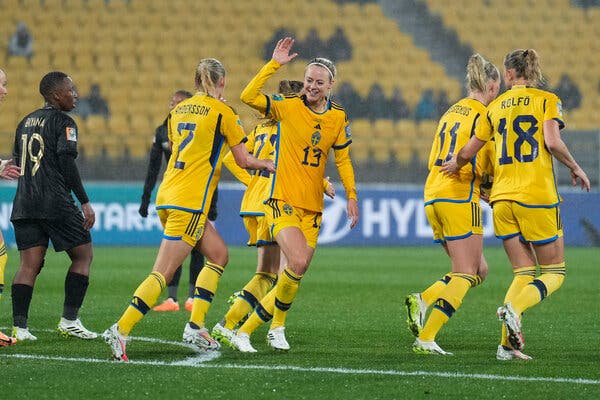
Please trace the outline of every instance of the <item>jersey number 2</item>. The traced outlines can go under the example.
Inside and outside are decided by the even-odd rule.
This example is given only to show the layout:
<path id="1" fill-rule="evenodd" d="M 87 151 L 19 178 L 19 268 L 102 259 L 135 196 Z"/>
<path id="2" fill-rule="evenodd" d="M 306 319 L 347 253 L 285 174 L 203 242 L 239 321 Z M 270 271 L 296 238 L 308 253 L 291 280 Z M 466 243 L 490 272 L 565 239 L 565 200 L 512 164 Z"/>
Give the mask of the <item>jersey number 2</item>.
<path id="1" fill-rule="evenodd" d="M 175 159 L 174 168 L 183 170 L 185 167 L 185 162 L 180 160 L 181 154 L 187 145 L 193 140 L 194 136 L 194 132 L 196 128 L 196 123 L 178 123 L 177 130 L 180 136 L 183 135 L 183 131 L 188 131 L 188 134 L 179 145 L 177 148 L 177 155 Z"/>

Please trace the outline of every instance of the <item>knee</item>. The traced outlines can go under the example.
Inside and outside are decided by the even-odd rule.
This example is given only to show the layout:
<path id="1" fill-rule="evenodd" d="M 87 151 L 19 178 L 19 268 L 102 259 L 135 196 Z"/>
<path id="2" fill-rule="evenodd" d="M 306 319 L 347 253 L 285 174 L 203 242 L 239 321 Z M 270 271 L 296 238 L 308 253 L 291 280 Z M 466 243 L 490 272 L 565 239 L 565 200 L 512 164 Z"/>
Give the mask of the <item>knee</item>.
<path id="1" fill-rule="evenodd" d="M 229 261 L 229 255 L 227 249 L 225 248 L 224 250 L 215 255 L 213 260 L 210 260 L 214 263 L 224 268 L 228 263 Z"/>
<path id="2" fill-rule="evenodd" d="M 91 245 L 83 245 L 69 251 L 69 255 L 71 260 L 74 264 L 85 265 L 89 267 L 93 259 L 93 249 Z"/>
<path id="3" fill-rule="evenodd" d="M 488 274 L 488 268 L 489 270 L 487 263 L 482 263 L 479 267 L 477 274 L 480 278 L 482 282 L 485 281 L 486 278 Z"/>
<path id="4" fill-rule="evenodd" d="M 291 257 L 288 257 L 288 261 L 287 266 L 295 273 L 299 275 L 303 275 L 309 267 L 310 257 L 306 254 L 298 254 Z"/>
<path id="5" fill-rule="evenodd" d="M 90 252 L 87 252 L 80 254 L 72 260 L 74 265 L 78 265 L 80 269 L 89 270 L 93 259 L 93 254 L 90 250 Z"/>

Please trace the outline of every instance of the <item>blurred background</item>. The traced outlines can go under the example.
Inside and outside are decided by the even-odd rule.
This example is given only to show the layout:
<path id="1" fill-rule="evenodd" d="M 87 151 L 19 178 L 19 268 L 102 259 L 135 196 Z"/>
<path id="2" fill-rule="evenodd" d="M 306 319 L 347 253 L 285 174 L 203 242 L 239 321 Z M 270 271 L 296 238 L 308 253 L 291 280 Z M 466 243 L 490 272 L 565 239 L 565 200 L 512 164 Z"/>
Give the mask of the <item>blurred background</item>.
<path id="1" fill-rule="evenodd" d="M 154 130 L 166 118 L 170 96 L 177 89 L 193 90 L 194 67 L 202 57 L 220 58 L 228 71 L 225 97 L 241 116 L 247 132 L 257 123 L 257 114 L 238 100 L 240 92 L 271 54 L 275 41 L 286 34 L 294 36 L 299 59 L 283 68 L 266 88 L 273 93 L 280 78 L 302 80 L 306 60 L 318 55 L 328 57 L 337 63 L 338 72 L 333 97 L 347 109 L 353 133 L 352 155 L 356 165 L 357 181 L 422 185 L 427 172 L 426 163 L 438 117 L 462 95 L 466 61 L 473 52 L 480 52 L 500 67 L 505 53 L 516 48 L 535 48 L 539 53 L 548 88 L 563 99 L 566 125 L 563 136 L 597 188 L 599 179 L 600 67 L 597 61 L 600 48 L 600 1 L 542 0 L 305 0 L 268 1 L 224 0 L 1 0 L 0 42 L 6 49 L 2 66 L 9 78 L 9 96 L 0 108 L 0 157 L 10 156 L 16 125 L 28 113 L 43 105 L 37 88 L 42 75 L 52 70 L 62 70 L 72 76 L 80 93 L 80 105 L 73 115 L 80 128 L 80 156 L 78 161 L 84 180 L 143 181 Z M 560 184 L 569 184 L 568 171 L 559 169 Z M 223 180 L 234 180 L 225 172 Z"/>

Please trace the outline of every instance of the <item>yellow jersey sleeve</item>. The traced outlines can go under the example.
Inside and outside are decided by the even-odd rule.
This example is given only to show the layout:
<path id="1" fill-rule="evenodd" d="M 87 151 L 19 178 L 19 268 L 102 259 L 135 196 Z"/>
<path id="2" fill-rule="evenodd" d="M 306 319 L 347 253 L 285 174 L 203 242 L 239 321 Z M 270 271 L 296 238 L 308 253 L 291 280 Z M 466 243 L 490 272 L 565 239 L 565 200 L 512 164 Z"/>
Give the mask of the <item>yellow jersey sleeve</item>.
<path id="1" fill-rule="evenodd" d="M 562 129 L 566 126 L 563 119 L 562 104 L 561 100 L 554 94 L 549 92 L 546 92 L 547 99 L 544 111 L 544 121 L 551 120 L 556 120 L 559 125 L 559 129 Z"/>
<path id="2" fill-rule="evenodd" d="M 270 102 L 268 97 L 262 94 L 261 91 L 269 77 L 273 75 L 281 66 L 278 62 L 271 60 L 266 64 L 265 64 L 257 74 L 250 82 L 242 92 L 240 98 L 244 103 L 258 110 L 266 116 L 269 115 Z"/>
<path id="3" fill-rule="evenodd" d="M 357 192 L 355 184 L 355 178 L 353 166 L 350 158 L 349 151 L 349 146 L 345 146 L 335 150 L 334 154 L 335 158 L 335 163 L 343 185 L 345 190 L 347 199 L 352 199 L 357 200 Z"/>

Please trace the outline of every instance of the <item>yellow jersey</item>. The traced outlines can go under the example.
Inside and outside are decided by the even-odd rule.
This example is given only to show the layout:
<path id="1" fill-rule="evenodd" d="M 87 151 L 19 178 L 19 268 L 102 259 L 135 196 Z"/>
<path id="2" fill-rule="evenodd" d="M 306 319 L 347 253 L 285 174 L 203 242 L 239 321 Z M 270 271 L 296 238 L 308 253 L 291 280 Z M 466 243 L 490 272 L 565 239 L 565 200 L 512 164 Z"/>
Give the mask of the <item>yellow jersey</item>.
<path id="1" fill-rule="evenodd" d="M 172 144 L 172 153 L 161 184 L 158 190 L 156 203 L 157 209 L 168 208 L 180 209 L 191 212 L 207 212 L 219 180 L 224 152 L 222 147 L 225 143 L 230 147 L 244 142 L 245 136 L 240 119 L 228 105 L 202 92 L 198 92 L 194 96 L 179 103 L 168 115 L 168 136 Z"/>
<path id="2" fill-rule="evenodd" d="M 240 215 L 245 215 L 264 216 L 264 201 L 269 198 L 273 173 L 272 174 L 267 171 L 251 171 L 250 175 L 248 171 L 240 167 L 236 164 L 232 153 L 230 152 L 224 157 L 224 164 L 232 173 L 235 177 L 247 186 L 246 190 L 242 199 L 240 207 Z M 257 125 L 247 137 L 246 145 L 246 149 L 257 158 L 275 160 L 275 145 L 278 135 L 279 123 L 265 122 Z"/>
<path id="3" fill-rule="evenodd" d="M 334 149 L 335 162 L 348 199 L 356 198 L 354 172 L 349 153 L 349 146 L 352 141 L 348 120 L 344 109 L 335 102 L 329 101 L 324 112 L 318 113 L 311 109 L 303 96 L 274 94 L 270 95 L 261 95 L 260 91 L 269 77 L 275 73 L 281 65 L 272 59 L 259 72 L 243 91 L 241 98 L 243 102 L 280 122 L 279 137 L 276 147 L 275 160 L 276 168 L 269 197 L 284 201 L 295 207 L 316 212 L 322 212 L 324 203 L 323 198 L 323 181 L 329 150 Z"/>
<path id="4" fill-rule="evenodd" d="M 490 202 L 501 200 L 511 200 L 530 207 L 554 207 L 560 203 L 553 166 L 553 157 L 545 145 L 543 126 L 544 121 L 557 120 L 560 129 L 564 128 L 561 101 L 555 94 L 539 89 L 516 84 L 488 105 L 487 117 L 477 126 L 476 134 L 479 139 L 488 141 L 492 139 L 495 141 L 494 183 L 491 191 Z"/>
<path id="5" fill-rule="evenodd" d="M 464 98 L 451 106 L 441 118 L 436 131 L 428 162 L 429 173 L 424 186 L 424 197 L 425 205 L 440 201 L 460 203 L 467 202 L 479 202 L 481 179 L 483 174 L 493 175 L 493 167 L 494 149 L 492 143 L 488 143 L 466 167 L 462 168 L 456 176 L 449 176 L 440 172 L 440 167 L 463 147 L 470 139 L 474 132 L 479 120 L 486 117 L 486 107 L 476 99 Z"/>

